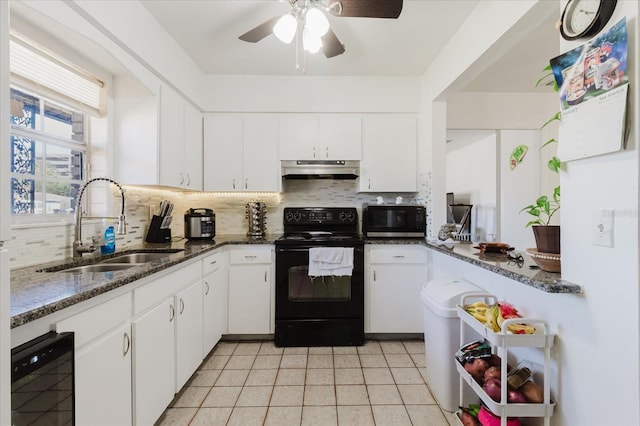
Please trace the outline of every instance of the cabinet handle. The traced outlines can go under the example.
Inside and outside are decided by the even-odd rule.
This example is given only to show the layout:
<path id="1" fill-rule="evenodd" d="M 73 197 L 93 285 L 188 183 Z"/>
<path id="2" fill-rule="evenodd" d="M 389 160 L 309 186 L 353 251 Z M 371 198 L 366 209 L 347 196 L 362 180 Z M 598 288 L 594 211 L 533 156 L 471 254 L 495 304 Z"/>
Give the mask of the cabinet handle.
<path id="1" fill-rule="evenodd" d="M 245 178 L 245 189 L 248 189 L 248 178 Z"/>
<path id="2" fill-rule="evenodd" d="M 268 271 L 265 271 L 265 282 L 269 282 L 267 281 L 268 275 Z"/>
<path id="3" fill-rule="evenodd" d="M 180 182 L 179 182 L 181 186 L 184 182 L 184 176 L 182 172 L 180 172 Z"/>
<path id="4" fill-rule="evenodd" d="M 124 349 L 123 352 L 123 356 L 125 356 L 127 355 L 129 351 L 131 346 L 131 342 L 130 337 L 127 332 L 125 332 L 123 338 Z"/>
<path id="5" fill-rule="evenodd" d="M 184 301 L 181 297 L 180 302 L 180 315 L 182 315 L 184 311 Z"/>
<path id="6" fill-rule="evenodd" d="M 170 304 L 170 322 L 172 322 L 175 316 L 175 309 L 173 305 L 174 304 Z"/>
<path id="7" fill-rule="evenodd" d="M 373 280 L 375 283 L 376 279 L 376 273 L 374 269 L 373 271 Z"/>
<path id="8" fill-rule="evenodd" d="M 313 150 L 313 158 L 316 158 L 316 149 L 314 145 Z"/>
<path id="9" fill-rule="evenodd" d="M 394 255 L 393 258 L 396 259 L 403 259 L 406 257 L 403 255 Z"/>
<path id="10" fill-rule="evenodd" d="M 258 256 L 254 255 L 245 255 L 245 257 L 244 255 L 245 259 L 249 260 L 253 260 Z"/>
<path id="11" fill-rule="evenodd" d="M 210 264 L 211 265 L 213 265 L 217 263 L 217 261 L 213 260 L 215 261 L 211 261 Z"/>
<path id="12" fill-rule="evenodd" d="M 187 174 L 187 181 L 186 186 L 190 186 L 190 176 L 191 175 Z"/>
<path id="13" fill-rule="evenodd" d="M 368 178 L 368 189 L 371 189 L 371 180 L 372 179 Z"/>
<path id="14" fill-rule="evenodd" d="M 209 284 L 207 284 L 209 283 L 205 281 L 205 286 L 206 290 L 205 292 L 205 296 L 209 294 L 210 288 Z"/>
<path id="15" fill-rule="evenodd" d="M 327 146 L 325 149 L 325 158 L 328 158 L 329 156 L 329 150 Z"/>

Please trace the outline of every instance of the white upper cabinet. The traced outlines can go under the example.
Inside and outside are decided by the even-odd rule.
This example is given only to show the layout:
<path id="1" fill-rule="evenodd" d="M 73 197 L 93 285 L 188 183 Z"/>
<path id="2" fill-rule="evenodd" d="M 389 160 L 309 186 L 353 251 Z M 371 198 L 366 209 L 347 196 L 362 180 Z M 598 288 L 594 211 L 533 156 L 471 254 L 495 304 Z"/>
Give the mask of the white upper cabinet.
<path id="1" fill-rule="evenodd" d="M 349 115 L 323 115 L 319 116 L 307 114 L 288 114 L 280 116 L 280 126 L 279 143 L 281 160 L 361 160 L 361 117 Z"/>
<path id="2" fill-rule="evenodd" d="M 319 151 L 320 159 L 335 160 L 360 160 L 362 155 L 361 151 L 362 143 L 362 121 L 360 116 L 338 115 L 320 116 L 319 129 Z"/>
<path id="3" fill-rule="evenodd" d="M 185 189 L 202 190 L 202 117 L 199 111 L 185 101 L 178 93 L 166 86 L 162 86 L 160 97 L 160 121 L 159 144 L 160 150 L 159 173 L 159 185 Z"/>
<path id="4" fill-rule="evenodd" d="M 279 191 L 281 182 L 277 146 L 278 124 L 276 117 L 266 114 L 213 114 L 205 116 L 204 133 L 204 191 Z"/>
<path id="5" fill-rule="evenodd" d="M 417 192 L 416 152 L 417 138 L 417 118 L 413 115 L 382 115 L 371 115 L 363 117 L 362 152 L 362 159 L 360 167 L 359 192 Z"/>
<path id="6" fill-rule="evenodd" d="M 155 185 L 192 190 L 202 190 L 202 114 L 175 91 L 164 85 L 159 88 L 159 95 L 154 95 L 132 77 L 119 77 L 114 80 L 115 152 L 114 172 L 118 180 L 124 184 Z"/>

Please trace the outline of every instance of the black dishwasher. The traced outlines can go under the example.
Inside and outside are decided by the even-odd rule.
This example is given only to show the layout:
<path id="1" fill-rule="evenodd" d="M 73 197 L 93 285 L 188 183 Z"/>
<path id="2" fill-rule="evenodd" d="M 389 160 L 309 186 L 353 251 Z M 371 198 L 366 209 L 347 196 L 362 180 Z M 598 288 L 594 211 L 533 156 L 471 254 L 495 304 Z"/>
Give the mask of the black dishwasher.
<path id="1" fill-rule="evenodd" d="M 41 425 L 54 426 L 75 424 L 74 407 L 74 333 L 56 333 L 52 331 L 46 334 L 12 349 L 11 358 L 12 369 L 11 376 L 12 387 L 11 392 L 12 426 L 35 425 Z"/>

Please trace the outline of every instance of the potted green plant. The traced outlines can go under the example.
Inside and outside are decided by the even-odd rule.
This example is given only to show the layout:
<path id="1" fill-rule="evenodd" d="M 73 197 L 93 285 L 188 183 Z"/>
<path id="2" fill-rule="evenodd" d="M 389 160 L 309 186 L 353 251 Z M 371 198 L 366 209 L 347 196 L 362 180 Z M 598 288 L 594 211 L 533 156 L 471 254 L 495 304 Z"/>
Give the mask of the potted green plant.
<path id="1" fill-rule="evenodd" d="M 550 225 L 551 218 L 559 211 L 561 205 L 560 200 L 560 186 L 558 185 L 553 190 L 552 195 L 542 195 L 536 199 L 534 203 L 522 208 L 520 212 L 526 212 L 533 217 L 525 226 L 532 227 L 536 243 L 536 248 L 538 253 L 547 254 L 560 254 L 560 226 L 556 225 Z M 548 161 L 547 166 L 549 170 L 558 174 L 561 167 L 561 162 L 557 156 L 554 156 Z M 536 87 L 542 84 L 546 85 L 550 77 L 553 79 L 553 75 L 550 64 L 542 70 L 546 73 L 536 82 Z M 553 122 L 561 120 L 561 112 L 557 112 L 540 127 L 540 131 Z M 540 149 L 558 141 L 555 138 L 551 138 L 542 145 Z M 558 88 L 554 79 L 553 86 L 557 93 Z M 558 267 L 553 269 L 559 269 L 559 264 Z"/>

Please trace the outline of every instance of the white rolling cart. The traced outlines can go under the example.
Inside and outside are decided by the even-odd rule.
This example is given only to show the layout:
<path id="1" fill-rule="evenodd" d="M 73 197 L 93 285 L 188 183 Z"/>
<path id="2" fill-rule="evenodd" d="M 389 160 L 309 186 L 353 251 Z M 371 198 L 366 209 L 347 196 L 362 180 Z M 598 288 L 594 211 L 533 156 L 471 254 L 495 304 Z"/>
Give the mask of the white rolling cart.
<path id="1" fill-rule="evenodd" d="M 469 299 L 476 301 L 483 297 L 494 302 L 498 300 L 496 296 L 489 294 L 466 294 L 461 297 L 461 303 L 457 307 L 457 312 L 460 319 L 460 346 L 472 341 L 465 334 L 465 324 L 491 344 L 493 348 L 501 358 L 501 402 L 494 401 L 472 377 L 457 360 L 453 360 L 460 376 L 460 403 L 463 404 L 462 395 L 463 383 L 468 384 L 490 411 L 501 418 L 501 426 L 506 426 L 508 417 L 544 417 L 544 425 L 549 426 L 555 405 L 550 396 L 550 372 L 551 350 L 555 336 L 551 331 L 547 321 L 533 318 L 522 318 L 508 319 L 503 322 L 501 332 L 493 332 L 463 309 Z M 541 348 L 544 354 L 543 385 L 543 403 L 507 403 L 507 359 L 509 348 L 520 347 Z M 517 323 L 533 325 L 536 329 L 535 334 L 512 334 L 506 332 L 508 324 Z"/>

